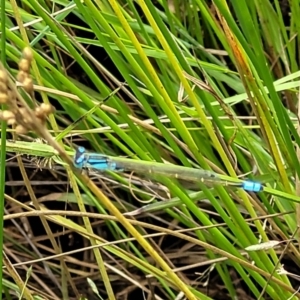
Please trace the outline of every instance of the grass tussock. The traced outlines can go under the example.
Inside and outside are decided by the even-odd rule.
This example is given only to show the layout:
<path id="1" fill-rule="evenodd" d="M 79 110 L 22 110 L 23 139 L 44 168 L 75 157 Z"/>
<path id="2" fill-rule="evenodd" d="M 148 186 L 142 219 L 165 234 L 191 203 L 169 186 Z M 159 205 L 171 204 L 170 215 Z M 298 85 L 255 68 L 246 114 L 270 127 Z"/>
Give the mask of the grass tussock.
<path id="1" fill-rule="evenodd" d="M 0 72 L 1 136 L 0 181 L 2 236 L 2 276 L 0 281 L 3 299 L 298 299 L 298 291 L 300 198 L 299 179 L 299 67 L 298 34 L 300 26 L 298 1 L 215 1 L 211 3 L 204 1 L 82 1 L 51 3 L 36 1 L 1 3 L 1 59 Z M 77 169 L 73 162 L 75 151 L 80 145 L 92 153 L 102 153 L 103 166 L 115 162 L 123 170 L 100 172 L 92 168 Z M 243 190 L 243 180 L 263 184 L 258 193 Z"/>

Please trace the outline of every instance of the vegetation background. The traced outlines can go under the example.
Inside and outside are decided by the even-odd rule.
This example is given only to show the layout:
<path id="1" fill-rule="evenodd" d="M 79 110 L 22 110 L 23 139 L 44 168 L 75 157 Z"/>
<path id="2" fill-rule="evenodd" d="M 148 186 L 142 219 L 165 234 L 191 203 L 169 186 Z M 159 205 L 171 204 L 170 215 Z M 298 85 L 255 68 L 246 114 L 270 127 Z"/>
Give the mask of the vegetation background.
<path id="1" fill-rule="evenodd" d="M 143 0 L 71 1 L 5 1 L 1 0 L 1 60 L 23 99 L 31 109 L 44 102 L 55 107 L 55 112 L 49 116 L 45 127 L 16 136 L 15 126 L 10 127 L 3 121 L 1 125 L 1 204 L 3 227 L 1 249 L 3 264 L 1 286 L 3 299 L 298 299 L 300 253 L 297 233 L 300 217 L 298 109 L 300 0 L 280 1 L 217 0 L 213 1 L 190 0 L 158 1 Z M 252 178 L 264 184 L 264 190 L 256 195 L 235 187 L 181 181 L 163 176 L 140 176 L 145 174 L 118 172 L 79 174 L 63 163 L 79 144 L 90 151 L 146 161 L 170 163 L 186 167 L 208 169 L 227 176 L 233 180 Z M 33 82 L 32 92 L 26 93 L 18 76 L 24 47 L 31 47 L 33 55 L 29 77 Z"/>

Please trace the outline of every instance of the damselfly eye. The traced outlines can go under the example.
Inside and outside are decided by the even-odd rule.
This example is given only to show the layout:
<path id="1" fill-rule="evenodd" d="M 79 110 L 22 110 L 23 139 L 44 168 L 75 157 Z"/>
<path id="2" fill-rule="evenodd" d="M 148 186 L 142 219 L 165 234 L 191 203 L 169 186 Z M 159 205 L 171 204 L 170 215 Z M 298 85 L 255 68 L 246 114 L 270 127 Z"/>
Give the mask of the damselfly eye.
<path id="1" fill-rule="evenodd" d="M 80 154 L 85 153 L 85 148 L 81 146 L 80 145 L 77 149 L 77 152 L 82 153 Z"/>

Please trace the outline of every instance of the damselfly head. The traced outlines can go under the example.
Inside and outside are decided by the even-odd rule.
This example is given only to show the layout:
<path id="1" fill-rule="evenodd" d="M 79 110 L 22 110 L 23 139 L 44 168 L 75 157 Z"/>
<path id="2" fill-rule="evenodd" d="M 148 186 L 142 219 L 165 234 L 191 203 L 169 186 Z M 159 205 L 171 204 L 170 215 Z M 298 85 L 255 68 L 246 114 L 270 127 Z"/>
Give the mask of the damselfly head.
<path id="1" fill-rule="evenodd" d="M 81 146 L 77 148 L 75 152 L 74 159 L 74 163 L 75 167 L 80 168 L 80 169 L 83 168 L 85 160 L 85 148 Z"/>

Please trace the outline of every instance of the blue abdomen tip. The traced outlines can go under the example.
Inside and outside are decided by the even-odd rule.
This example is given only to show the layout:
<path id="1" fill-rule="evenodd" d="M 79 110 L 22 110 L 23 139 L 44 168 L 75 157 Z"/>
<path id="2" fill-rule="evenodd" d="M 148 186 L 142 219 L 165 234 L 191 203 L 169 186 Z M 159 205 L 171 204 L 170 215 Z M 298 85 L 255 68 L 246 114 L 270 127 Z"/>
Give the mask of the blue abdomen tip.
<path id="1" fill-rule="evenodd" d="M 242 184 L 243 189 L 246 191 L 254 192 L 258 192 L 262 190 L 262 184 L 258 182 L 250 181 L 244 181 Z"/>

